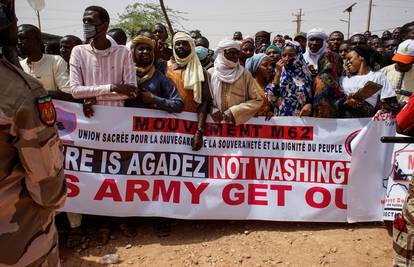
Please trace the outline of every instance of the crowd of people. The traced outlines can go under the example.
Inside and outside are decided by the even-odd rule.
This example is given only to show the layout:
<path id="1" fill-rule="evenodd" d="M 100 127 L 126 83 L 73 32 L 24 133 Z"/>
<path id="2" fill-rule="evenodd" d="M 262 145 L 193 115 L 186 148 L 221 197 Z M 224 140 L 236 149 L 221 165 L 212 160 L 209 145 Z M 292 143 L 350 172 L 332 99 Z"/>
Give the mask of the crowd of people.
<path id="1" fill-rule="evenodd" d="M 209 40 L 197 30 L 189 32 L 176 32 L 170 39 L 166 26 L 157 22 L 152 29 L 137 29 L 135 36 L 128 37 L 122 29 L 115 28 L 110 30 L 110 20 L 107 10 L 98 6 L 91 6 L 85 9 L 83 16 L 84 41 L 74 35 L 66 35 L 61 39 L 58 47 L 43 44 L 41 32 L 36 26 L 27 24 L 19 25 L 17 29 L 17 48 L 21 69 L 39 81 L 53 98 L 82 103 L 85 116 L 93 119 L 95 105 L 122 107 L 157 109 L 173 113 L 186 112 L 197 113 L 198 126 L 193 138 L 192 150 L 201 150 L 207 114 L 217 123 L 243 124 L 254 116 L 264 116 L 266 120 L 279 116 L 310 116 L 320 118 L 354 118 L 371 117 L 379 110 L 397 114 L 406 103 L 414 90 L 414 22 L 410 22 L 391 31 L 385 31 L 380 37 L 368 31 L 354 34 L 346 41 L 342 32 L 336 31 L 328 34 L 321 28 L 314 28 L 306 33 L 300 32 L 291 37 L 277 33 L 271 40 L 271 32 L 259 31 L 252 37 L 245 37 L 238 31 L 230 38 L 221 41 L 211 50 Z M 67 213 L 70 229 L 65 245 L 72 247 L 79 245 L 84 231 L 81 224 L 82 218 L 81 214 Z M 114 224 L 100 218 L 96 242 L 102 245 L 108 242 Z M 121 223 L 117 223 L 122 234 L 131 238 L 137 232 L 126 219 Z M 157 231 L 161 236 L 168 235 L 171 226 L 169 220 L 161 219 L 157 225 Z"/>
<path id="2" fill-rule="evenodd" d="M 54 98 L 82 102 L 85 115 L 90 118 L 94 115 L 94 105 L 119 106 L 158 109 L 176 113 L 184 111 L 198 113 L 198 127 L 193 137 L 192 150 L 201 150 L 207 114 L 217 123 L 243 124 L 254 116 L 264 116 L 266 121 L 275 116 L 311 116 L 321 118 L 351 118 L 372 117 L 379 109 L 396 113 L 405 105 L 414 88 L 414 70 L 412 66 L 414 55 L 414 21 L 390 31 L 385 31 L 380 37 L 369 32 L 353 34 L 349 40 L 345 40 L 343 33 L 337 30 L 328 35 L 322 28 L 315 28 L 306 33 L 300 32 L 291 37 L 277 33 L 271 41 L 271 32 L 259 31 L 252 37 L 245 37 L 238 31 L 230 38 L 220 41 L 213 51 L 208 40 L 198 29 L 189 33 L 177 32 L 171 37 L 172 48 L 168 43 L 168 31 L 162 23 L 156 23 L 152 29 L 139 29 L 129 42 L 126 34 L 121 28 L 110 29 L 110 20 L 107 10 L 98 6 L 90 6 L 84 11 L 83 22 L 84 42 L 76 36 L 68 35 L 61 39 L 59 49 L 46 48 L 42 42 L 40 29 L 32 25 L 24 24 L 18 27 L 18 52 L 23 70 L 40 81 Z M 78 214 L 68 213 L 68 218 L 73 231 L 67 243 L 70 247 L 78 244 L 82 217 Z M 104 245 L 109 241 L 110 227 L 103 223 L 99 229 L 97 242 Z M 159 235 L 167 235 L 170 228 L 169 220 L 161 220 L 158 227 Z M 128 223 L 121 223 L 119 227 L 125 236 L 133 236 L 135 232 Z"/>

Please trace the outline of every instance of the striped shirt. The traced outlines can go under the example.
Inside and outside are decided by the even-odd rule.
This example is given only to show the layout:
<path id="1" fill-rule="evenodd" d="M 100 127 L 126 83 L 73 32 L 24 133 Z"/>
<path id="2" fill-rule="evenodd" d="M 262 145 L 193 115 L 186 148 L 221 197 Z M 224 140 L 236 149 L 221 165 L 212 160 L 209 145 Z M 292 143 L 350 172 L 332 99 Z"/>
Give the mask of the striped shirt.
<path id="1" fill-rule="evenodd" d="M 111 45 L 111 47 L 105 50 L 98 50 L 94 48 L 89 44 L 84 45 L 79 45 L 73 48 L 70 59 L 70 81 L 71 91 L 74 98 L 96 98 L 98 105 L 117 106 L 124 106 L 124 100 L 129 97 L 114 92 L 110 92 L 111 84 L 128 84 L 136 86 L 136 78 L 135 69 L 130 52 L 123 46 L 117 46 Z"/>

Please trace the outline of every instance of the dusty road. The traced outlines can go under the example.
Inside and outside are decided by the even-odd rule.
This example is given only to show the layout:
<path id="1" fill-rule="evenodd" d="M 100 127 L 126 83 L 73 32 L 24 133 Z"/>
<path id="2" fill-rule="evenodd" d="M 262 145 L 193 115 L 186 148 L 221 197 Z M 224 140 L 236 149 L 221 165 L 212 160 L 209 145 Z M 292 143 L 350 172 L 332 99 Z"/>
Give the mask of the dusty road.
<path id="1" fill-rule="evenodd" d="M 109 244 L 102 247 L 97 247 L 92 240 L 86 249 L 79 248 L 71 250 L 62 248 L 61 253 L 64 267 L 75 266 L 105 266 L 99 262 L 102 256 L 109 253 L 119 254 L 121 262 L 113 266 L 339 266 L 392 266 L 392 243 L 385 227 L 378 223 L 358 224 L 274 222 L 254 221 L 188 221 L 178 220 L 174 222 L 173 229 L 170 236 L 161 238 L 155 234 L 153 226 L 157 220 L 143 219 L 138 222 L 138 235 L 132 239 L 128 239 L 115 232 Z M 93 240 L 93 235 L 87 236 Z"/>

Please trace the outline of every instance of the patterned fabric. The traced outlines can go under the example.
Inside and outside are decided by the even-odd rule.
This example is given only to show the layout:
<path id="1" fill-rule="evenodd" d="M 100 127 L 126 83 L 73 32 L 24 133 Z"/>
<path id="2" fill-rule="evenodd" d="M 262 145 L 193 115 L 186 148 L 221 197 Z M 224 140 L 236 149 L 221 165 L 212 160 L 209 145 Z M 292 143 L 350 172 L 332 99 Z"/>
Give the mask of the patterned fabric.
<path id="1" fill-rule="evenodd" d="M 408 196 L 405 201 L 403 206 L 402 215 L 403 216 L 397 215 L 393 223 L 393 245 L 394 253 L 393 266 L 400 267 L 414 267 L 414 256 L 413 252 L 414 248 L 414 179 L 412 176 L 409 186 L 408 192 Z"/>
<path id="2" fill-rule="evenodd" d="M 313 109 L 313 116 L 321 118 L 334 118 L 338 117 L 338 112 L 336 104 L 337 100 L 338 100 L 344 96 L 343 90 L 341 88 L 339 82 L 339 76 L 342 71 L 342 65 L 339 59 L 338 60 L 338 55 L 332 52 L 328 51 L 323 54 L 319 60 L 318 65 L 318 73 L 314 80 Z"/>
<path id="3" fill-rule="evenodd" d="M 304 59 L 299 46 L 289 41 L 287 45 L 296 49 L 296 57 L 293 62 L 288 63 L 284 68 L 281 76 L 279 85 L 275 85 L 273 89 L 273 93 L 275 100 L 274 107 L 275 105 L 275 116 L 298 116 L 304 105 L 311 102 L 311 94 L 312 82 L 311 75 L 306 66 L 306 63 Z M 267 87 L 264 92 L 271 91 Z"/>
<path id="4" fill-rule="evenodd" d="M 38 81 L 13 66 L 5 60 L 0 59 L 0 87 L 5 97 L 0 98 L 0 235 L 0 266 L 60 266 L 58 248 L 58 238 L 54 223 L 55 210 L 63 206 L 66 196 L 66 185 L 63 172 L 63 155 L 61 149 L 61 145 L 55 126 L 48 126 L 41 120 L 37 105 L 37 99 L 44 97 L 47 93 Z"/>

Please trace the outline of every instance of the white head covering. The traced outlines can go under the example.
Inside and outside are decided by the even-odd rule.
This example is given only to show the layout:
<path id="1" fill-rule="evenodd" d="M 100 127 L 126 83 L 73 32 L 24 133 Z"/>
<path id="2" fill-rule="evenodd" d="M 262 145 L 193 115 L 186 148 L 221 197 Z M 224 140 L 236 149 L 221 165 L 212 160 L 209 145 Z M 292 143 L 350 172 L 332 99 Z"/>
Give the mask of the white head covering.
<path id="1" fill-rule="evenodd" d="M 239 61 L 235 62 L 229 60 L 224 57 L 224 50 L 233 48 L 240 51 L 240 42 L 226 39 L 219 42 L 218 46 L 215 51 L 215 53 L 217 56 L 214 62 L 214 70 L 211 79 L 211 91 L 214 103 L 216 107 L 222 111 L 221 106 L 222 82 L 232 84 L 240 78 L 244 71 L 244 67 L 240 65 Z"/>
<path id="2" fill-rule="evenodd" d="M 186 41 L 190 44 L 191 48 L 191 53 L 185 58 L 179 58 L 176 54 L 174 48 L 173 51 L 176 63 L 182 66 L 187 66 L 184 74 L 184 86 L 186 89 L 193 90 L 194 97 L 194 101 L 201 104 L 202 98 L 202 86 L 201 84 L 204 80 L 204 75 L 202 66 L 198 57 L 195 51 L 195 43 L 193 39 L 187 34 L 183 32 L 177 32 L 173 38 L 173 42 L 174 46 L 177 41 Z"/>
<path id="3" fill-rule="evenodd" d="M 328 36 L 322 28 L 315 28 L 310 30 L 307 34 L 307 44 L 306 51 L 303 56 L 305 60 L 309 65 L 313 65 L 316 70 L 318 66 L 318 62 L 323 53 L 327 50 L 327 42 Z M 309 40 L 314 37 L 315 37 L 319 38 L 323 40 L 323 44 L 321 48 L 315 53 L 311 52 L 309 48 Z"/>

